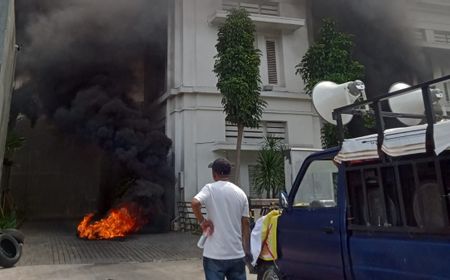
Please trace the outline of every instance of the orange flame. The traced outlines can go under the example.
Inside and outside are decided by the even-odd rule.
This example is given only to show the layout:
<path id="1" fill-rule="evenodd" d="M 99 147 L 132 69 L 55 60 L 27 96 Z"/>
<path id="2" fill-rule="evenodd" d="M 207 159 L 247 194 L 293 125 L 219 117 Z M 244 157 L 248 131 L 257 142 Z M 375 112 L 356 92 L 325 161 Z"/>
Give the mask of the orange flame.
<path id="1" fill-rule="evenodd" d="M 87 214 L 80 223 L 77 228 L 78 235 L 80 238 L 93 239 L 111 239 L 119 237 L 124 237 L 129 234 L 138 231 L 147 221 L 143 216 L 140 207 L 133 203 L 125 204 L 115 209 L 110 210 L 105 218 L 98 221 L 92 222 L 93 213 Z"/>

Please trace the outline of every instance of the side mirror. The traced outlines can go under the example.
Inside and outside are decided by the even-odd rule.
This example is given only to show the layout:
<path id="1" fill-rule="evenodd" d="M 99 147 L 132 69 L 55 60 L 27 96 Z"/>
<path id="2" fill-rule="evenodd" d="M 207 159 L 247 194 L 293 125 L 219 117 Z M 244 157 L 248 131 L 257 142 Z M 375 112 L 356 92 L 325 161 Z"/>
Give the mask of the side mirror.
<path id="1" fill-rule="evenodd" d="M 281 192 L 279 198 L 279 204 L 283 209 L 287 209 L 288 207 L 288 194 L 285 192 Z"/>

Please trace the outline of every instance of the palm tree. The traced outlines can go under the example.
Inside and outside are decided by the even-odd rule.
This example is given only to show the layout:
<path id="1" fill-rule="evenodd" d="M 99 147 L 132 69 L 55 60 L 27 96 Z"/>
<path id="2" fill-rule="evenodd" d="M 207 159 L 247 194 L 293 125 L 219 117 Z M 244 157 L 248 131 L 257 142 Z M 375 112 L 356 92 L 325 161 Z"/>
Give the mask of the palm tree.
<path id="1" fill-rule="evenodd" d="M 254 187 L 256 192 L 260 194 L 265 193 L 267 198 L 275 198 L 280 191 L 284 189 L 285 182 L 284 167 L 283 145 L 280 140 L 269 136 L 265 138 L 265 142 L 261 150 L 259 151 L 258 156 L 254 181 Z"/>

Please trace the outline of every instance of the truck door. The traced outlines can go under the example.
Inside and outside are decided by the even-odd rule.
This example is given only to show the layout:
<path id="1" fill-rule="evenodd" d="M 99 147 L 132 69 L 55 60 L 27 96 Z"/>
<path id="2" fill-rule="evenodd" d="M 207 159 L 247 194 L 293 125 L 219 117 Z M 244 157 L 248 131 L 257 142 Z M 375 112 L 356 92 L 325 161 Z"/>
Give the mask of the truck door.
<path id="1" fill-rule="evenodd" d="M 354 279 L 398 280 L 425 279 L 450 279 L 450 210 L 450 154 L 439 158 L 435 156 L 401 160 L 377 165 L 348 167 L 346 176 L 349 196 L 348 243 Z"/>
<path id="2" fill-rule="evenodd" d="M 287 275 L 289 279 L 343 279 L 343 267 L 341 255 L 340 224 L 339 206 L 337 202 L 337 181 L 338 169 L 330 157 L 325 158 L 321 157 L 310 158 L 306 160 L 289 194 L 289 208 L 285 210 L 279 219 L 278 226 L 278 242 L 280 254 L 279 267 L 282 273 Z"/>

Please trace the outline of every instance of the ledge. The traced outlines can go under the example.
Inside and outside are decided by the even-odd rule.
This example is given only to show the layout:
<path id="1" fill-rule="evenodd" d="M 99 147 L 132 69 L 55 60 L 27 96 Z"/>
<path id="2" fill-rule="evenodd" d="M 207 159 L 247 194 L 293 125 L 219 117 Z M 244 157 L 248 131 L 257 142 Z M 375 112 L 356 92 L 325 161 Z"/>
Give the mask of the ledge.
<path id="1" fill-rule="evenodd" d="M 446 43 L 441 43 L 425 41 L 416 41 L 415 43 L 416 45 L 421 47 L 433 49 L 450 50 L 450 44 Z"/>
<path id="2" fill-rule="evenodd" d="M 171 96 L 175 96 L 181 94 L 196 94 L 213 95 L 217 95 L 221 93 L 214 87 L 199 87 L 183 86 L 178 88 L 173 88 L 165 93 L 159 98 L 160 102 L 164 101 Z M 296 92 L 284 90 L 275 90 L 271 91 L 260 91 L 262 98 L 283 99 L 290 99 L 307 100 L 311 100 L 311 97 L 307 95 L 303 92 Z"/>
<path id="3" fill-rule="evenodd" d="M 212 151 L 229 151 L 236 150 L 236 143 L 228 142 L 216 142 L 213 144 L 213 148 Z M 254 144 L 250 144 L 242 143 L 241 150 L 244 151 L 254 151 L 256 152 L 260 150 L 261 149 L 261 145 Z"/>
<path id="4" fill-rule="evenodd" d="M 285 30 L 290 31 L 294 31 L 304 26 L 305 26 L 305 19 L 297 18 L 291 18 L 285 17 L 264 15 L 254 14 L 250 14 L 250 18 L 254 21 L 257 28 L 263 28 L 263 29 L 267 28 Z M 208 18 L 208 23 L 212 25 L 218 25 L 224 23 L 228 12 L 221 10 L 217 10 L 213 15 Z"/>

